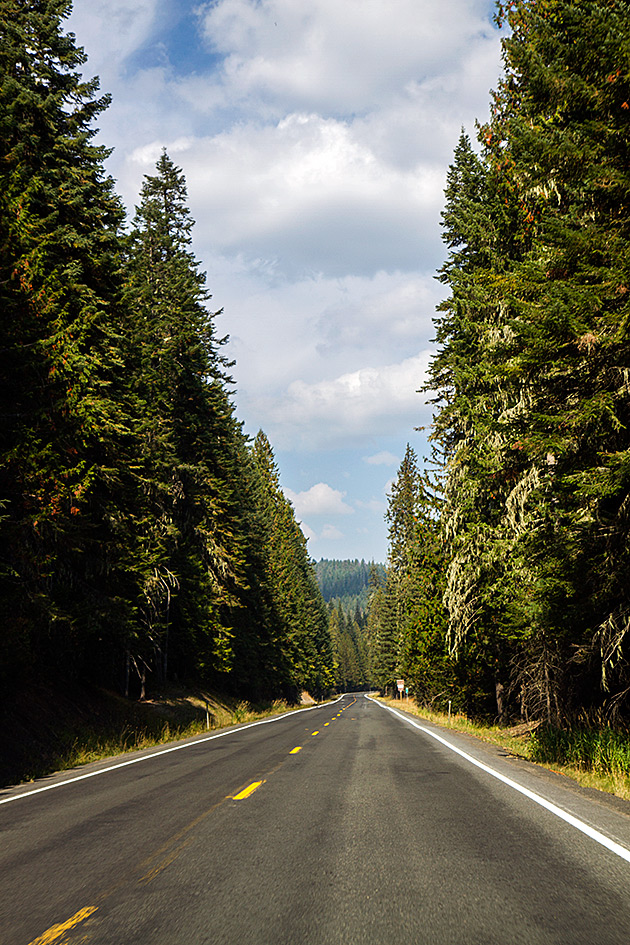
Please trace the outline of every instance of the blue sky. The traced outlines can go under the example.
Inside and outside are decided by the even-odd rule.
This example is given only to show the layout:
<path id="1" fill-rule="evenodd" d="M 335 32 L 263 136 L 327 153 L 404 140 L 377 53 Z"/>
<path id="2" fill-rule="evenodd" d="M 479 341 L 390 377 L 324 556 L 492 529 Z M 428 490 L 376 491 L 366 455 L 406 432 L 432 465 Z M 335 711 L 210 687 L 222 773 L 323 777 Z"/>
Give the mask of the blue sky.
<path id="1" fill-rule="evenodd" d="M 100 75 L 102 90 L 113 94 L 113 103 L 100 120 L 100 141 L 115 149 L 107 165 L 129 210 L 133 212 L 144 174 L 151 174 L 163 146 L 186 175 L 195 228 L 195 251 L 205 269 L 215 305 L 224 309 L 218 331 L 230 335 L 229 353 L 235 360 L 236 412 L 250 434 L 264 428 L 274 447 L 283 485 L 304 527 L 312 557 L 386 559 L 386 496 L 409 441 L 421 458 L 428 450 L 424 433 L 414 431 L 432 420 L 420 388 L 431 352 L 432 321 L 442 290 L 434 275 L 444 257 L 439 226 L 446 172 L 462 125 L 473 135 L 475 119 L 484 120 L 500 70 L 499 36 L 492 20 L 494 5 L 486 0 L 221 0 L 76 0 L 69 25 L 88 54 L 86 76 Z"/>

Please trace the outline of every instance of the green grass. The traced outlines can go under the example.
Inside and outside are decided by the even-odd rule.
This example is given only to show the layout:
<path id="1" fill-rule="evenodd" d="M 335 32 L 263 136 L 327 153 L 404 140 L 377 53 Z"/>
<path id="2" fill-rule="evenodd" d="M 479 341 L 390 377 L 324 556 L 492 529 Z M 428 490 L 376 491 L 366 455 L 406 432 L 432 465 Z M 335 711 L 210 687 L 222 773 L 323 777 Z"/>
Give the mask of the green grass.
<path id="1" fill-rule="evenodd" d="M 578 727 L 562 730 L 542 725 L 532 736 L 530 745 L 531 759 L 540 763 L 551 762 L 560 765 L 572 766 L 582 770 L 602 772 L 606 774 L 630 776 L 630 739 L 628 734 L 606 727 L 597 728 L 589 727 Z"/>
<path id="2" fill-rule="evenodd" d="M 630 801 L 630 735 L 606 726 L 579 726 L 562 730 L 547 726 L 530 727 L 523 725 L 505 727 L 472 720 L 463 715 L 442 713 L 417 706 L 413 700 L 379 699 L 384 703 L 403 710 L 437 724 L 493 743 L 512 753 L 571 778 L 583 786 L 605 791 Z"/>

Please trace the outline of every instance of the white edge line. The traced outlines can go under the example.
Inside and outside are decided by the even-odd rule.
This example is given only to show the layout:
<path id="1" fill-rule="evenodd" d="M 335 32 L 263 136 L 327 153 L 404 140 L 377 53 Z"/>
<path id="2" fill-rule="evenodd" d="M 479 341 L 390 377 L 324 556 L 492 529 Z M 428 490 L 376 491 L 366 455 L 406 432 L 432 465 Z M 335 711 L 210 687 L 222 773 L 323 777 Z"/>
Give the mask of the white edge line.
<path id="1" fill-rule="evenodd" d="M 94 771 L 80 775 L 19 794 L 0 799 L 0 806 L 18 800 L 104 774 L 122 768 L 203 743 L 245 730 L 252 727 L 279 721 L 290 716 L 294 716 L 303 712 L 321 708 L 334 704 L 343 698 L 343 694 L 333 701 L 288 712 L 282 715 L 245 724 L 236 728 L 230 728 L 213 735 L 196 738 L 194 741 L 187 741 L 153 753 L 137 757 Z"/>
<path id="2" fill-rule="evenodd" d="M 366 696 L 371 701 L 392 713 L 400 719 L 426 734 L 483 771 L 517 791 L 578 830 L 626 861 L 630 863 L 630 851 L 621 845 L 551 802 L 507 777 L 458 748 L 436 733 L 411 719 L 392 707 L 384 705 Z"/>

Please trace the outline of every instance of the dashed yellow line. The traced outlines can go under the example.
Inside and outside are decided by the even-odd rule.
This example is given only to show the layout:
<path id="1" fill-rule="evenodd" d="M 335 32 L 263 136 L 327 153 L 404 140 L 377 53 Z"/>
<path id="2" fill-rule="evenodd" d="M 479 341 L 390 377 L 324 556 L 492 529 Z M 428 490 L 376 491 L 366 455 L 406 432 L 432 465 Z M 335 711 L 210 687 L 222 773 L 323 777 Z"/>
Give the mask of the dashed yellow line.
<path id="1" fill-rule="evenodd" d="M 64 922 L 51 927 L 36 939 L 32 941 L 29 945 L 50 945 L 62 937 L 67 932 L 86 919 L 96 911 L 98 907 L 93 906 L 81 909 L 70 918 Z"/>
<path id="2" fill-rule="evenodd" d="M 28 945 L 52 945 L 75 927 L 97 911 L 98 907 L 90 906 L 80 910 L 64 922 L 53 926 Z M 182 849 L 190 841 L 186 841 L 166 856 L 163 861 L 142 877 L 143 881 L 149 881 L 160 872 L 178 856 Z M 265 779 L 253 782 L 230 799 L 237 801 L 245 799 L 252 795 L 266 780 Z M 328 722 L 324 723 L 325 728 L 336 718 L 339 718 L 347 706 Z M 295 754 L 301 751 L 303 746 L 297 746 L 288 753 Z M 312 732 L 313 737 L 321 733 L 319 729 Z"/>
<path id="3" fill-rule="evenodd" d="M 266 781 L 262 780 L 260 781 L 256 781 L 252 783 L 236 795 L 231 798 L 236 801 L 244 799 L 248 797 L 259 787 Z"/>

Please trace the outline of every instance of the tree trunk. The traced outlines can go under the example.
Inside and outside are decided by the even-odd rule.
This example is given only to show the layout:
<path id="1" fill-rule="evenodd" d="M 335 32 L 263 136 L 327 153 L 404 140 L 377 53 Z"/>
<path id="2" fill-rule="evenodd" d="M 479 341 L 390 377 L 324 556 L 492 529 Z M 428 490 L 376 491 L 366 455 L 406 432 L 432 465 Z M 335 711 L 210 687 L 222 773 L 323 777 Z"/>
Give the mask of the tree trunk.
<path id="1" fill-rule="evenodd" d="M 499 680 L 495 680 L 495 693 L 498 719 L 499 723 L 502 723 L 504 718 L 504 686 Z"/>

